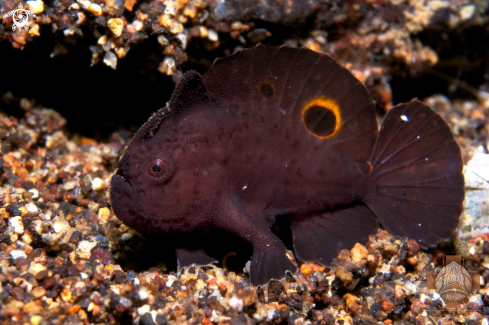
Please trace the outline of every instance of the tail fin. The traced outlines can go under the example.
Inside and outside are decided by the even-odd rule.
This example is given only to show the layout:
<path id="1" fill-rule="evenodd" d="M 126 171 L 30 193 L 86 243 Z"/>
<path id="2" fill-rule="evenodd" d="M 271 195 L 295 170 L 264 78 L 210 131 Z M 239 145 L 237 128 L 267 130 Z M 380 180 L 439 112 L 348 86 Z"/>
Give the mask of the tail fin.
<path id="1" fill-rule="evenodd" d="M 461 214 L 464 197 L 464 180 L 462 172 L 463 164 L 460 149 L 447 124 L 440 116 L 429 107 L 419 101 L 415 100 L 407 104 L 397 105 L 389 111 L 382 125 L 370 162 L 373 166 L 368 190 L 364 202 L 375 214 L 386 230 L 396 235 L 406 236 L 417 240 L 421 246 L 426 247 L 435 244 L 451 235 L 455 230 Z"/>

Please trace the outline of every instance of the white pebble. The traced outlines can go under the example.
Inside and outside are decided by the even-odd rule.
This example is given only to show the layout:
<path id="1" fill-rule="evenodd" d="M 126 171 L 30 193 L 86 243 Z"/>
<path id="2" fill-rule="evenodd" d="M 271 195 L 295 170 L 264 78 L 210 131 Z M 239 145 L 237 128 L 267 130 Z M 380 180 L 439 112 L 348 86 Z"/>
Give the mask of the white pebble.
<path id="1" fill-rule="evenodd" d="M 150 306 L 148 305 L 143 305 L 142 307 L 138 308 L 138 314 L 142 315 L 150 311 Z"/>
<path id="2" fill-rule="evenodd" d="M 87 253 L 91 252 L 91 251 L 97 244 L 96 242 L 92 242 L 85 240 L 84 240 L 79 243 L 78 247 L 82 252 Z"/>
<path id="3" fill-rule="evenodd" d="M 26 258 L 27 257 L 24 251 L 20 250 L 12 250 L 10 254 L 13 259 L 24 258 Z"/>
<path id="4" fill-rule="evenodd" d="M 110 51 L 106 53 L 104 57 L 104 63 L 108 66 L 115 70 L 117 66 L 117 56 L 112 52 Z"/>
<path id="5" fill-rule="evenodd" d="M 38 0 L 36 1 L 28 1 L 26 2 L 29 7 L 29 9 L 34 15 L 41 14 L 44 10 L 44 5 L 43 1 Z"/>
<path id="6" fill-rule="evenodd" d="M 78 4 L 82 6 L 82 8 L 87 9 L 90 7 L 91 3 L 90 1 L 86 0 L 77 0 Z"/>
<path id="7" fill-rule="evenodd" d="M 30 235 L 28 234 L 30 233 L 26 233 L 21 237 L 23 242 L 29 245 L 30 245 L 33 241 Z"/>
<path id="8" fill-rule="evenodd" d="M 53 230 L 57 233 L 61 232 L 62 231 L 66 228 L 66 222 L 58 221 L 56 221 L 53 226 Z"/>
<path id="9" fill-rule="evenodd" d="M 164 13 L 165 14 L 172 15 L 176 15 L 176 10 L 170 1 L 169 3 L 167 3 Z"/>
<path id="10" fill-rule="evenodd" d="M 137 30 L 135 31 L 139 31 L 143 28 L 143 24 L 140 20 L 136 20 L 132 23 L 133 27 Z"/>
<path id="11" fill-rule="evenodd" d="M 100 178 L 94 178 L 92 182 L 92 186 L 93 190 L 97 191 L 102 190 L 105 188 L 105 182 Z"/>
<path id="12" fill-rule="evenodd" d="M 21 234 L 24 232 L 24 226 L 22 222 L 22 218 L 19 216 L 15 216 L 17 217 L 10 218 L 9 221 L 9 225 L 11 229 L 12 229 L 14 233 Z"/>
<path id="13" fill-rule="evenodd" d="M 30 189 L 28 192 L 32 193 L 34 195 L 30 198 L 34 199 L 38 199 L 39 197 L 39 191 L 37 189 L 33 188 L 34 189 Z"/>
<path id="14" fill-rule="evenodd" d="M 40 272 L 47 269 L 46 268 L 43 264 L 32 262 L 29 267 L 28 272 L 33 274 L 36 275 Z"/>
<path id="15" fill-rule="evenodd" d="M 180 33 L 176 35 L 176 38 L 180 40 L 182 49 L 185 50 L 187 46 L 187 35 L 184 34 L 184 33 Z"/>
<path id="16" fill-rule="evenodd" d="M 142 286 L 138 292 L 139 298 L 142 300 L 146 300 L 149 296 L 149 290 L 145 287 Z"/>
<path id="17" fill-rule="evenodd" d="M 229 300 L 229 302 L 228 303 L 231 308 L 237 312 L 241 312 L 243 308 L 243 300 L 238 298 L 234 296 Z"/>
<path id="18" fill-rule="evenodd" d="M 166 284 L 167 287 L 171 287 L 173 283 L 176 279 L 176 277 L 172 275 L 169 275 Z"/>
<path id="19" fill-rule="evenodd" d="M 31 202 L 32 203 L 27 204 L 26 207 L 27 211 L 31 213 L 35 213 L 38 212 L 38 209 L 36 205 Z"/>
<path id="20" fill-rule="evenodd" d="M 88 207 L 91 210 L 95 212 L 98 211 L 99 207 L 99 204 L 95 202 L 91 202 L 93 201 L 89 202 Z"/>
<path id="21" fill-rule="evenodd" d="M 211 41 L 218 41 L 219 39 L 218 35 L 216 31 L 212 29 L 209 29 L 208 32 L 208 39 Z"/>
<path id="22" fill-rule="evenodd" d="M 65 36 L 69 36 L 74 35 L 75 31 L 74 33 L 74 30 L 67 28 L 68 29 L 64 29 L 63 32 Z"/>
<path id="23" fill-rule="evenodd" d="M 184 27 L 183 26 L 180 22 L 176 21 L 173 21 L 170 28 L 171 33 L 176 34 L 180 33 L 184 31 Z"/>
<path id="24" fill-rule="evenodd" d="M 96 16 L 100 16 L 102 13 L 102 9 L 100 5 L 92 3 L 92 4 L 89 5 L 89 8 L 90 12 Z"/>
<path id="25" fill-rule="evenodd" d="M 66 182 L 63 186 L 64 190 L 68 191 L 74 189 L 78 183 L 77 181 L 70 181 Z"/>
<path id="26" fill-rule="evenodd" d="M 276 310 L 274 309 L 269 309 L 267 313 L 267 319 L 268 321 L 272 321 L 275 317 L 275 314 Z M 298 324 L 302 324 L 304 322 L 298 322 L 300 323 Z M 299 318 L 301 319 L 303 320 L 303 318 Z M 294 323 L 295 325 L 295 322 Z"/>
<path id="27" fill-rule="evenodd" d="M 174 58 L 167 56 L 166 58 L 165 56 L 164 63 L 166 63 L 168 67 L 168 69 L 175 67 L 173 66 L 175 66 L 175 62 Z"/>
<path id="28" fill-rule="evenodd" d="M 123 233 L 121 236 L 121 240 L 124 241 L 126 241 L 132 238 L 133 236 L 132 234 L 128 233 Z"/>
<path id="29" fill-rule="evenodd" d="M 462 21 L 463 21 L 471 19 L 475 12 L 476 8 L 476 6 L 474 5 L 467 5 L 463 7 L 462 8 L 460 11 L 460 17 Z"/>
<path id="30" fill-rule="evenodd" d="M 169 43 L 168 39 L 164 36 L 163 35 L 159 35 L 157 38 L 157 40 L 161 45 L 165 46 L 169 44 Z"/>

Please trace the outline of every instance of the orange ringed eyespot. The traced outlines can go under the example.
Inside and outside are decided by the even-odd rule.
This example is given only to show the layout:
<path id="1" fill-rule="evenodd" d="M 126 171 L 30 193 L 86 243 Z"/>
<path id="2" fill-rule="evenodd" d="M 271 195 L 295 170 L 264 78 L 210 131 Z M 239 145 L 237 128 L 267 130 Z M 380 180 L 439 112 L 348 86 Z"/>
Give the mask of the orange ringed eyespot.
<path id="1" fill-rule="evenodd" d="M 333 100 L 329 98 L 323 98 L 319 97 L 307 103 L 302 110 L 302 118 L 304 126 L 307 130 L 317 138 L 324 139 L 334 136 L 339 131 L 341 123 L 341 117 L 339 105 Z"/>

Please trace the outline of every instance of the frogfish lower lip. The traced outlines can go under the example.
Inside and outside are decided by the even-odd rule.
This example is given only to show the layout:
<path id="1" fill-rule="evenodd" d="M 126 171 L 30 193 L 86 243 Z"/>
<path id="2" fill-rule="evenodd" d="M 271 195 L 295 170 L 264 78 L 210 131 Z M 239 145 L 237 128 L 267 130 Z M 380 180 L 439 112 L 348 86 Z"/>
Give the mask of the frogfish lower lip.
<path id="1" fill-rule="evenodd" d="M 122 175 L 117 174 L 112 176 L 111 183 L 111 192 L 116 193 L 114 192 L 118 192 L 127 195 L 125 196 L 129 196 L 131 189 L 131 187 L 129 183 Z"/>

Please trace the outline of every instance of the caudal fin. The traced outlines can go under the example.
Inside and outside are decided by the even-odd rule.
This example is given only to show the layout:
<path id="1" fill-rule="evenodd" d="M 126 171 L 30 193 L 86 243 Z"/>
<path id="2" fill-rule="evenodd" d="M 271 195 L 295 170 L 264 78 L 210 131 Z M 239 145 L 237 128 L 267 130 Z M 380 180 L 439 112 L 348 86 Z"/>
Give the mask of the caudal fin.
<path id="1" fill-rule="evenodd" d="M 428 106 L 415 99 L 407 104 L 401 104 L 394 107 L 389 111 L 382 125 L 370 162 L 372 166 L 369 187 L 364 203 L 372 210 L 382 224 L 390 233 L 416 239 L 422 247 L 433 245 L 450 236 L 455 231 L 462 209 L 464 194 L 463 164 L 460 149 L 446 122 Z"/>

